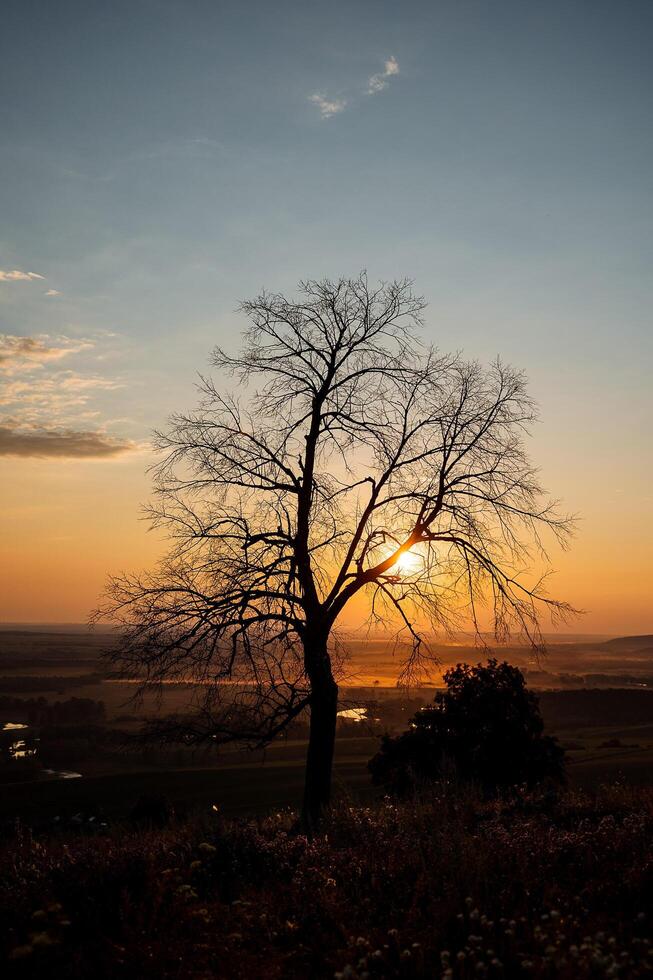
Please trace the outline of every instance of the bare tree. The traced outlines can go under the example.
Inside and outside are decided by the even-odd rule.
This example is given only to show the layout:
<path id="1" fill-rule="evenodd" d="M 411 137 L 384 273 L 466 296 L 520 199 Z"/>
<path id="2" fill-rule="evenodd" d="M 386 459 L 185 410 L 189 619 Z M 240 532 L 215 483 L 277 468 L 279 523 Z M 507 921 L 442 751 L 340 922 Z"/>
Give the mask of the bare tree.
<path id="1" fill-rule="evenodd" d="M 503 640 L 515 629 L 539 647 L 538 606 L 563 616 L 570 607 L 546 596 L 541 580 L 529 585 L 523 575 L 534 549 L 545 557 L 543 531 L 565 544 L 571 522 L 546 500 L 524 448 L 524 436 L 536 415 L 522 375 L 498 362 L 487 368 L 422 346 L 415 335 L 425 306 L 406 280 L 371 288 L 363 274 L 358 279 L 301 283 L 297 302 L 266 292 L 241 307 L 251 323 L 238 355 L 215 349 L 212 364 L 238 379 L 240 398 L 202 379 L 202 399 L 196 413 L 172 417 L 169 431 L 156 435 L 162 461 L 155 468 L 154 524 L 168 529 L 172 539 L 171 552 L 152 575 L 112 579 L 102 615 L 122 625 L 122 641 L 113 659 L 148 685 L 181 678 L 197 681 L 201 695 L 194 720 L 179 719 L 174 734 L 192 740 L 269 742 L 306 708 L 311 712 L 303 815 L 310 826 L 329 802 L 338 699 L 338 654 L 334 629 L 347 604 L 363 589 L 368 593 L 371 622 L 392 620 L 410 641 L 403 671 L 405 680 L 417 674 L 429 657 L 428 637 L 435 630 L 451 630 L 470 620 L 481 635 L 481 604 L 490 602 L 495 636 Z"/>

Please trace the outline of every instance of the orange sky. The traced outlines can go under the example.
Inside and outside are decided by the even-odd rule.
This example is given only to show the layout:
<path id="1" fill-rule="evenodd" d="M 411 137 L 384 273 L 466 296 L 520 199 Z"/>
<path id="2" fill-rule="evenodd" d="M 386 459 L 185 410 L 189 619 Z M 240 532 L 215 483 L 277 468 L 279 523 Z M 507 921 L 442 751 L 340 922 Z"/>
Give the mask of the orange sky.
<path id="1" fill-rule="evenodd" d="M 84 622 L 97 600 L 107 573 L 151 566 L 163 543 L 139 518 L 139 504 L 147 500 L 149 483 L 144 471 L 149 457 L 143 451 L 108 461 L 4 460 L 3 527 L 0 570 L 0 622 Z M 552 560 L 557 571 L 549 590 L 588 612 L 568 628 L 582 633 L 652 633 L 650 558 L 653 548 L 646 486 L 631 486 L 629 494 L 616 488 L 603 495 L 601 457 L 568 459 L 556 478 L 546 469 L 547 483 L 566 493 L 566 501 L 582 513 L 578 533 L 569 553 L 555 552 Z"/>

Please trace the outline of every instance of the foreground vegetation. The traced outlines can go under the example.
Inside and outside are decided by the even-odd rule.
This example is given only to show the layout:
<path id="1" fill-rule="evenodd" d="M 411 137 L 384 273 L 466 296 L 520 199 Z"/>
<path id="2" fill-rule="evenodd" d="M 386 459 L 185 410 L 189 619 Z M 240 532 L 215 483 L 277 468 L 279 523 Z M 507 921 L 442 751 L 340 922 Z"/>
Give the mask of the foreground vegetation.
<path id="1" fill-rule="evenodd" d="M 653 971 L 650 910 L 653 891 L 653 791 L 612 787 L 593 797 L 570 792 L 487 803 L 461 792 L 438 791 L 417 802 L 384 802 L 369 808 L 340 804 L 313 841 L 298 832 L 294 816 L 286 811 L 255 820 L 228 821 L 215 811 L 209 817 L 158 828 L 116 826 L 100 834 L 36 838 L 20 827 L 0 852 L 0 918 L 6 925 L 3 942 L 11 977 L 173 978 L 400 977 L 644 977 Z"/>

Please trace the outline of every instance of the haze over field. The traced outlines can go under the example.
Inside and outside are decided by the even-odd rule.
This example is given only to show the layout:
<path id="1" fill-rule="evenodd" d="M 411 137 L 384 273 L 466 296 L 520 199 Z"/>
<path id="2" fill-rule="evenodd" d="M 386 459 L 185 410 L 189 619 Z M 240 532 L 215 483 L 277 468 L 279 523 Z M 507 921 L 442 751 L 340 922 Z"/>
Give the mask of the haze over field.
<path id="1" fill-rule="evenodd" d="M 558 635 L 547 636 L 547 652 L 539 657 L 526 645 L 497 646 L 488 635 L 486 650 L 471 637 L 457 636 L 444 643 L 434 637 L 431 650 L 434 660 L 428 676 L 422 677 L 421 686 L 440 685 L 443 670 L 462 661 L 475 662 L 492 655 L 518 665 L 526 672 L 530 686 L 540 689 L 592 687 L 653 687 L 653 636 L 611 637 L 570 634 L 564 636 Z M 116 633 L 100 626 L 91 633 L 84 624 L 70 624 L 57 627 L 16 624 L 0 626 L 0 676 L 52 676 L 73 678 L 94 673 L 98 679 L 78 693 L 91 697 L 110 697 L 113 705 L 129 697 L 128 689 L 117 691 L 101 683 L 104 677 L 114 686 L 116 675 L 101 655 L 116 642 Z M 380 689 L 396 688 L 406 650 L 387 636 L 379 635 L 367 639 L 350 635 L 340 637 L 345 658 L 341 670 L 342 683 L 348 689 L 371 688 Z"/>

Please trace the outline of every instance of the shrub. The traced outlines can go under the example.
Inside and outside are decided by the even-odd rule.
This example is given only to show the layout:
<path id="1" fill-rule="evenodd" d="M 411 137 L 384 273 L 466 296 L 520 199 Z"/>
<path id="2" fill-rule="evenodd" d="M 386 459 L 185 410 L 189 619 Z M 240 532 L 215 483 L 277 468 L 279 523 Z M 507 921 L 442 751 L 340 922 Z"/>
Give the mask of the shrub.
<path id="1" fill-rule="evenodd" d="M 130 817 L 133 824 L 153 828 L 162 828 L 167 826 L 174 817 L 174 809 L 167 797 L 160 795 L 142 795 L 131 810 Z"/>
<path id="2" fill-rule="evenodd" d="M 478 783 L 486 794 L 490 795 L 516 785 L 534 786 L 546 781 L 561 783 L 564 779 L 564 751 L 554 738 L 545 735 L 537 697 L 526 688 L 524 677 L 519 668 L 491 659 L 484 665 L 459 664 L 444 674 L 446 690 L 437 693 L 433 703 L 415 713 L 408 731 L 397 737 L 384 736 L 380 752 L 368 763 L 374 782 L 402 795 L 420 783 L 446 778 L 453 773 L 461 781 Z"/>

